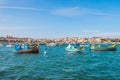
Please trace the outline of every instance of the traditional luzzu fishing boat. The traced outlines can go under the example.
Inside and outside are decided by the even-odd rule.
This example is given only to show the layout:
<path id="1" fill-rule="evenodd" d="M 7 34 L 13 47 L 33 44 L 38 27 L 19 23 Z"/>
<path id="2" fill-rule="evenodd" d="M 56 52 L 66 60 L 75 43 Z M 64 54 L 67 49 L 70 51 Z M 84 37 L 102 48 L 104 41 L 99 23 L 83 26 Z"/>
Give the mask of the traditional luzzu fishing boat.
<path id="1" fill-rule="evenodd" d="M 116 48 L 117 44 L 113 44 L 112 46 L 109 46 L 105 48 L 103 48 L 99 46 L 98 47 L 90 46 L 90 50 L 93 51 L 116 51 Z"/>
<path id="2" fill-rule="evenodd" d="M 69 44 L 65 49 L 66 51 L 73 52 L 82 52 L 84 49 L 84 47 L 79 48 L 75 48 L 73 45 Z"/>
<path id="3" fill-rule="evenodd" d="M 31 45 L 23 44 L 22 46 L 18 44 L 14 46 L 13 52 L 16 53 L 39 53 L 39 46 L 36 44 Z"/>

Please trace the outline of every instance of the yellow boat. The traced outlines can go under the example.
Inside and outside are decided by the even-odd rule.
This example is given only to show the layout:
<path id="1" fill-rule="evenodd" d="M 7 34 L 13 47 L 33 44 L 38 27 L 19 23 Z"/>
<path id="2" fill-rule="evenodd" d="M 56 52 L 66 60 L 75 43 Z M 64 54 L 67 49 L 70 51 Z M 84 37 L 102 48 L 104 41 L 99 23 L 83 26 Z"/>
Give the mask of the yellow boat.
<path id="1" fill-rule="evenodd" d="M 117 44 L 113 44 L 112 46 L 109 46 L 105 48 L 99 47 L 90 46 L 90 50 L 93 51 L 116 51 L 116 48 Z"/>

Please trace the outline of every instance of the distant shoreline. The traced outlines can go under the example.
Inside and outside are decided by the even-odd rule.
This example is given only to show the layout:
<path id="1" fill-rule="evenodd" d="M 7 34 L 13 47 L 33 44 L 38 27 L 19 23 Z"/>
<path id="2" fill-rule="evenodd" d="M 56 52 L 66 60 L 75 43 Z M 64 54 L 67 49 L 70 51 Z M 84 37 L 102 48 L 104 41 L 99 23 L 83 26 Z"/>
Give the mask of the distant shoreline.
<path id="1" fill-rule="evenodd" d="M 0 37 L 0 42 L 7 42 L 12 43 L 13 41 L 13 43 L 17 42 L 22 43 L 30 43 L 35 42 L 40 44 L 51 43 L 57 43 L 61 44 L 68 43 L 82 43 L 86 42 L 95 43 L 120 43 L 120 39 L 116 38 L 105 38 L 97 37 L 87 38 L 73 37 L 60 38 L 52 39 L 44 39 L 46 38 L 42 39 L 44 38 L 39 39 L 29 38 L 20 38 L 8 36 L 4 37 Z"/>

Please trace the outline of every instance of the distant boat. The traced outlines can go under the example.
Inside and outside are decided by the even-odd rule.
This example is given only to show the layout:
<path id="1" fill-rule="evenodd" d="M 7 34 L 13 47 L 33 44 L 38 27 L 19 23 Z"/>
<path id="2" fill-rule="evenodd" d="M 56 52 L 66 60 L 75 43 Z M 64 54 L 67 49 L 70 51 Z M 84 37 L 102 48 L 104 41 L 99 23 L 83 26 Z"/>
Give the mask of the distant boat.
<path id="1" fill-rule="evenodd" d="M 2 42 L 1 44 L 0 42 L 0 46 L 3 46 Z"/>
<path id="2" fill-rule="evenodd" d="M 77 48 L 74 46 L 70 44 L 65 48 L 66 51 L 73 52 L 81 52 L 85 49 L 83 48 L 85 47 Z"/>
<path id="3" fill-rule="evenodd" d="M 58 44 L 56 43 L 47 43 L 47 46 L 56 46 Z"/>
<path id="4" fill-rule="evenodd" d="M 14 46 L 12 44 L 8 44 L 8 45 L 5 46 L 8 47 L 10 48 Z"/>
<path id="5" fill-rule="evenodd" d="M 39 46 L 37 44 L 35 45 L 30 46 L 26 45 L 23 47 L 19 45 L 15 45 L 13 51 L 15 53 L 39 53 Z"/>
<path id="6" fill-rule="evenodd" d="M 90 50 L 93 51 L 116 51 L 116 44 L 111 45 L 113 46 L 109 46 L 105 48 L 103 48 L 99 46 L 98 47 L 90 46 Z"/>

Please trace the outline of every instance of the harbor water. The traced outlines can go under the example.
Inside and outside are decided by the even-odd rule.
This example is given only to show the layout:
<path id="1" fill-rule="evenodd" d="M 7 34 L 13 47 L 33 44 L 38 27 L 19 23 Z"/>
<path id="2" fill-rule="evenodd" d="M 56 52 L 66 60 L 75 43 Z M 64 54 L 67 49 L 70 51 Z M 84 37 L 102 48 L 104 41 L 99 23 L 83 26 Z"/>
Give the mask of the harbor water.
<path id="1" fill-rule="evenodd" d="M 120 45 L 117 45 L 117 51 L 95 52 L 90 52 L 89 49 L 87 49 L 83 52 L 79 53 L 73 53 L 67 52 L 63 49 L 67 46 L 66 45 L 58 46 L 50 46 L 46 48 L 46 45 L 41 45 L 39 49 L 39 54 L 16 54 L 12 52 L 12 48 L 8 48 L 4 46 L 1 46 L 0 49 L 0 80 L 120 80 Z M 43 52 L 46 51 L 46 54 Z"/>

